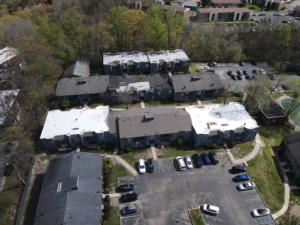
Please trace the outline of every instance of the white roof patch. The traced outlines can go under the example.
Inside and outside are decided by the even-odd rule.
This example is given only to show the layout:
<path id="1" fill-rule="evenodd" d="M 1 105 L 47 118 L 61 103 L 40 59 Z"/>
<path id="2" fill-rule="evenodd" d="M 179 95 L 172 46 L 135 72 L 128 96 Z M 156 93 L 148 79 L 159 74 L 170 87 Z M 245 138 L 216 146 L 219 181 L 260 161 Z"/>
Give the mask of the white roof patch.
<path id="1" fill-rule="evenodd" d="M 192 124 L 197 134 L 207 134 L 213 130 L 218 130 L 222 131 L 235 130 L 240 127 L 244 127 L 248 129 L 254 129 L 259 127 L 256 122 L 249 114 L 246 110 L 244 106 L 238 103 L 230 103 L 224 106 L 220 105 L 208 106 L 204 108 L 199 108 L 192 106 L 185 109 L 190 115 L 192 120 Z"/>
<path id="2" fill-rule="evenodd" d="M 9 47 L 5 47 L 5 48 L 0 50 L 0 64 L 1 64 L 13 58 L 18 55 L 19 55 L 19 51 L 15 48 Z"/>
<path id="3" fill-rule="evenodd" d="M 185 51 L 181 49 L 177 49 L 175 50 L 157 51 L 148 52 L 149 61 L 152 63 L 153 62 L 159 63 L 160 60 L 167 61 L 165 62 L 172 61 L 181 60 L 186 61 L 184 60 L 189 60 L 189 58 L 185 52 Z"/>
<path id="4" fill-rule="evenodd" d="M 118 64 L 127 63 L 130 61 L 138 63 L 139 62 L 148 62 L 148 58 L 146 53 L 145 52 L 141 52 L 137 51 L 135 52 L 127 52 L 109 53 L 104 53 L 103 64 L 106 65 L 118 62 Z"/>
<path id="5" fill-rule="evenodd" d="M 119 92 L 123 92 L 128 91 L 132 89 L 136 90 L 137 91 L 146 90 L 150 89 L 150 85 L 149 82 L 138 82 L 134 83 L 127 84 L 129 85 L 127 86 L 121 86 L 120 84 L 120 88 L 115 91 Z"/>
<path id="6" fill-rule="evenodd" d="M 3 125 L 4 121 L 5 123 L 6 116 L 8 112 L 11 108 L 20 90 L 21 89 L 16 89 L 14 90 L 5 90 L 0 92 L 0 105 L 1 103 L 0 112 L 0 125 Z"/>
<path id="7" fill-rule="evenodd" d="M 58 110 L 50 111 L 47 116 L 42 133 L 40 139 L 51 139 L 56 136 L 63 135 L 67 135 L 67 136 L 79 134 L 80 135 L 86 132 L 92 132 L 101 133 L 109 131 L 108 122 L 109 106 L 99 106 L 94 109 L 89 109 L 85 108 L 81 109 L 73 109 L 69 111 L 62 111 Z"/>

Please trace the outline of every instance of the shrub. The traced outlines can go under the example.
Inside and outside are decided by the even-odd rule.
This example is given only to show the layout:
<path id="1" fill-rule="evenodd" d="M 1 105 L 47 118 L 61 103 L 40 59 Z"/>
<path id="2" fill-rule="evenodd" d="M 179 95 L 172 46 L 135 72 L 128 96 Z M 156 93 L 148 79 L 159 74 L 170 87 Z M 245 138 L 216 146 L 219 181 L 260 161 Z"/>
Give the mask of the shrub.
<path id="1" fill-rule="evenodd" d="M 103 224 L 104 225 L 109 225 L 109 222 L 108 221 L 104 221 Z"/>
<path id="2" fill-rule="evenodd" d="M 182 137 L 178 138 L 177 141 L 178 145 L 183 145 L 184 143 L 184 138 Z"/>
<path id="3" fill-rule="evenodd" d="M 105 174 L 109 174 L 111 165 L 107 164 L 104 164 L 103 168 L 104 166 L 104 172 Z"/>
<path id="4" fill-rule="evenodd" d="M 177 146 L 178 145 L 178 141 L 176 140 L 175 139 L 172 143 L 173 146 Z"/>
<path id="5" fill-rule="evenodd" d="M 102 147 L 102 149 L 106 149 L 107 145 L 106 147 L 106 144 L 104 144 L 100 147 Z"/>
<path id="6" fill-rule="evenodd" d="M 227 144 L 229 148 L 233 148 L 235 146 L 235 142 L 231 141 L 227 143 Z"/>
<path id="7" fill-rule="evenodd" d="M 100 150 L 101 148 L 101 146 L 97 146 L 97 150 Z"/>
<path id="8" fill-rule="evenodd" d="M 106 195 L 104 200 L 106 201 L 104 202 L 109 202 L 110 200 L 110 196 L 108 195 Z"/>
<path id="9" fill-rule="evenodd" d="M 131 146 L 127 146 L 126 149 L 126 151 L 130 152 L 131 150 L 132 152 L 132 147 Z"/>
<path id="10" fill-rule="evenodd" d="M 62 100 L 61 102 L 61 106 L 65 108 L 68 108 L 70 104 L 68 100 Z"/>
<path id="11" fill-rule="evenodd" d="M 255 8 L 256 7 L 252 6 L 248 8 L 251 10 L 255 10 Z"/>
<path id="12" fill-rule="evenodd" d="M 110 144 L 107 144 L 107 148 L 111 150 L 114 150 L 116 148 L 116 144 L 112 143 L 108 143 Z"/>
<path id="13" fill-rule="evenodd" d="M 105 191 L 108 192 L 110 191 L 110 188 L 105 188 Z"/>
<path id="14" fill-rule="evenodd" d="M 112 163 L 111 159 L 107 159 L 106 161 L 105 159 L 105 164 L 112 165 Z"/>

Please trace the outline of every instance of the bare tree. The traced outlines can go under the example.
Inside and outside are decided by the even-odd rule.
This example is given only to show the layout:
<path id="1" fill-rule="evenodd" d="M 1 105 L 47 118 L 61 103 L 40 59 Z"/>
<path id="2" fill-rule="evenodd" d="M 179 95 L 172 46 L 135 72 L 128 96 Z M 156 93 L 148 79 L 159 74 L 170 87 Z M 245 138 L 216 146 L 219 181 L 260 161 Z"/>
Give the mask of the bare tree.
<path id="1" fill-rule="evenodd" d="M 22 173 L 27 171 L 30 167 L 31 157 L 33 154 L 33 146 L 34 148 L 33 142 L 28 139 L 26 132 L 23 131 L 21 127 L 10 127 L 4 130 L 3 138 L 0 141 L 0 142 L 4 142 L 8 144 L 7 145 L 6 147 L 0 150 L 0 155 L 13 169 L 14 173 L 16 173 L 21 181 L 25 184 L 24 180 L 21 176 Z"/>
<path id="2" fill-rule="evenodd" d="M 281 75 L 276 76 L 276 80 L 275 78 L 276 82 L 275 85 L 273 85 L 270 89 L 270 94 L 272 94 L 278 87 L 286 82 L 287 76 Z"/>
<path id="3" fill-rule="evenodd" d="M 224 99 L 223 101 L 223 105 L 225 105 L 226 104 L 227 98 L 232 96 L 233 92 L 235 92 L 236 89 L 233 81 L 231 80 L 226 80 L 222 82 L 223 86 L 223 91 L 222 95 Z"/>
<path id="4" fill-rule="evenodd" d="M 126 109 L 128 110 L 128 104 L 130 104 L 136 101 L 137 99 L 137 97 L 133 90 L 132 89 L 130 90 L 126 90 L 122 92 L 121 91 L 114 93 L 116 94 L 111 95 L 111 99 L 115 102 L 126 105 Z"/>

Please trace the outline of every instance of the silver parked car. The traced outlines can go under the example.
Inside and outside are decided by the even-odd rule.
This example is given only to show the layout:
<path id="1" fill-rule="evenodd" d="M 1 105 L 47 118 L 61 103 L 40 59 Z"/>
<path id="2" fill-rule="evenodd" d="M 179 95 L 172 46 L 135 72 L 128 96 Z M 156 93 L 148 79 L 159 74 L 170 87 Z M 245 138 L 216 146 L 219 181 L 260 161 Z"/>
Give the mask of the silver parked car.
<path id="1" fill-rule="evenodd" d="M 240 185 L 238 187 L 240 191 L 250 190 L 254 188 L 255 188 L 255 184 L 252 182 L 246 182 L 242 184 L 238 184 Z"/>
<path id="2" fill-rule="evenodd" d="M 259 208 L 257 209 L 256 209 L 251 212 L 254 217 L 259 217 L 266 216 L 270 214 L 270 210 L 267 208 Z"/>
<path id="3" fill-rule="evenodd" d="M 190 156 L 185 156 L 185 159 L 184 157 L 186 165 L 188 169 L 193 169 L 194 167 Z"/>

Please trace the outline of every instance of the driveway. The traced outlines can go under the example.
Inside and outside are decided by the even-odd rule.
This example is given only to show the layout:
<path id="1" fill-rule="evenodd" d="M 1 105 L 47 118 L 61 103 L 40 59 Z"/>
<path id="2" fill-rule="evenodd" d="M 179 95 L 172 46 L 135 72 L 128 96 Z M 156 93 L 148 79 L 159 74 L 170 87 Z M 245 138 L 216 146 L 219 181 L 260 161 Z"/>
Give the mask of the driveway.
<path id="1" fill-rule="evenodd" d="M 133 177 L 124 177 L 119 179 L 119 184 L 133 182 L 137 185 L 138 200 L 133 203 L 128 203 L 124 205 L 134 204 L 138 204 L 138 213 L 122 217 L 122 224 L 132 224 L 137 225 L 141 224 L 150 225 L 156 225 L 191 224 L 188 212 L 189 209 L 196 208 L 205 204 L 212 204 L 220 207 L 220 212 L 218 216 L 214 216 L 203 213 L 204 217 L 205 223 L 211 225 L 252 225 L 275 224 L 270 216 L 260 219 L 253 218 L 250 213 L 252 209 L 265 205 L 260 198 L 255 189 L 247 192 L 240 192 L 236 189 L 238 184 L 232 180 L 234 175 L 229 173 L 232 166 L 230 161 L 225 153 L 217 153 L 221 162 L 217 165 L 202 166 L 202 168 L 183 171 L 177 171 L 173 158 L 161 159 L 155 160 L 155 172 L 151 174 L 146 174 Z"/>

